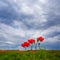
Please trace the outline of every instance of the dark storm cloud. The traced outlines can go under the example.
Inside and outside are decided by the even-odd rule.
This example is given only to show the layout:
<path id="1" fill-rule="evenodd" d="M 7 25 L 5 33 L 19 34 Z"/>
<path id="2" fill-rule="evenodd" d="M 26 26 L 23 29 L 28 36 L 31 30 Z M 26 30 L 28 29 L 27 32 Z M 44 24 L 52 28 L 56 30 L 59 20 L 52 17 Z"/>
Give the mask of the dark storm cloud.
<path id="1" fill-rule="evenodd" d="M 3 0 L 4 1 L 1 0 L 0 3 L 2 3 L 0 6 L 1 6 L 0 9 L 0 22 L 2 22 L 8 24 L 12 22 L 14 20 L 18 18 L 18 14 L 16 10 L 15 12 L 14 5 L 12 3 L 6 0 L 7 1 Z"/>
<path id="2" fill-rule="evenodd" d="M 15 47 L 17 47 L 21 41 L 22 42 L 22 37 L 24 37 L 26 39 L 27 39 L 25 35 L 25 31 L 28 31 L 28 33 L 26 33 L 28 35 L 30 36 L 29 34 L 32 34 L 34 31 L 36 32 L 37 31 L 38 33 L 41 33 L 44 36 L 48 38 L 51 38 L 53 40 L 52 38 L 54 37 L 55 38 L 57 36 L 57 37 L 60 37 L 58 35 L 60 35 L 60 31 L 59 30 L 60 28 L 59 27 L 60 26 L 60 0 L 46 0 L 46 2 L 44 0 L 39 2 L 39 0 L 34 0 L 32 1 L 32 0 L 29 1 L 27 0 L 24 1 L 24 0 L 19 0 L 19 1 L 17 0 L 15 1 L 15 0 L 0 0 L 0 25 L 1 26 L 0 29 L 1 29 L 1 34 L 0 34 L 0 42 L 6 40 L 6 43 L 4 43 L 5 44 L 6 49 L 14 48 L 15 49 Z M 58 46 L 60 42 L 58 42 L 58 40 L 60 41 L 60 39 L 56 38 L 57 39 L 57 42 L 54 43 L 54 42 L 51 44 L 50 39 L 49 40 L 48 46 L 47 43 L 44 43 L 46 47 L 47 46 L 47 49 L 59 49 L 60 47 Z M 0 46 L 0 48 L 5 48 Z M 18 39 L 21 39 L 19 42 Z M 13 39 L 15 42 L 12 42 Z M 41 29 L 42 33 L 40 32 Z M 18 28 L 15 28 L 17 26 Z M 3 42 L 2 42 L 2 45 L 3 45 Z M 8 44 L 11 44 L 11 45 L 8 45 Z M 21 32 L 23 32 L 23 34 Z M 38 34 L 36 34 L 37 36 Z M 55 42 L 56 40 L 54 40 Z M 8 43 L 7 41 L 9 41 Z M 9 29 L 7 30 L 7 29 Z M 20 29 L 22 29 L 20 30 Z M 37 30 L 35 31 L 35 30 Z M 11 33 L 11 32 L 13 32 Z M 19 37 L 19 36 L 21 36 Z M 11 38 L 9 39 L 9 38 Z M 10 39 L 12 39 L 10 40 Z M 25 40 L 23 39 L 23 40 Z M 54 44 L 56 44 L 54 45 Z M 34 1 L 35 1 L 35 2 Z M 33 2 L 34 2 L 34 3 Z M 24 29 L 25 29 L 25 30 Z M 20 33 L 20 34 L 19 33 Z M 17 41 L 16 40 L 17 40 Z M 48 41 L 48 40 L 47 40 Z M 8 45 L 8 46 L 7 45 Z M 12 47 L 13 46 L 13 47 Z"/>

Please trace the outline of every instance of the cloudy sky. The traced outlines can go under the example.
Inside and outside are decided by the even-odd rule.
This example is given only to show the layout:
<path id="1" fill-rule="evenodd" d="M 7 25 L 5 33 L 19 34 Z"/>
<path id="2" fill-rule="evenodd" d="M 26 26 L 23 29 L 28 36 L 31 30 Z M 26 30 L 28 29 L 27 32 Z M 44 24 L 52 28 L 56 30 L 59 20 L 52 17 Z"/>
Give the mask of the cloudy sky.
<path id="1" fill-rule="evenodd" d="M 51 49 L 60 49 L 60 0 L 0 0 L 0 49 L 24 49 L 20 46 L 22 42 L 26 41 L 30 38 L 34 38 L 35 40 L 38 36 L 42 36 L 46 39 L 41 43 L 41 48 L 44 47 L 42 48 Z"/>

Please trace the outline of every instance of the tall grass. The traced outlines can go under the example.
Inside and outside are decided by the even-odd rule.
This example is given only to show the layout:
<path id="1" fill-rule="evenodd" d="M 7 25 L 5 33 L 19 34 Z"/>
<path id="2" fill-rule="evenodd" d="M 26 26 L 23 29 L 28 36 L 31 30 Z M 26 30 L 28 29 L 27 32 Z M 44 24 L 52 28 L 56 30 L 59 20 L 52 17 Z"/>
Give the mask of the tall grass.
<path id="1" fill-rule="evenodd" d="M 44 50 L 41 50 L 37 51 L 10 51 L 0 52 L 0 60 L 60 60 L 60 51 L 48 51 Z"/>

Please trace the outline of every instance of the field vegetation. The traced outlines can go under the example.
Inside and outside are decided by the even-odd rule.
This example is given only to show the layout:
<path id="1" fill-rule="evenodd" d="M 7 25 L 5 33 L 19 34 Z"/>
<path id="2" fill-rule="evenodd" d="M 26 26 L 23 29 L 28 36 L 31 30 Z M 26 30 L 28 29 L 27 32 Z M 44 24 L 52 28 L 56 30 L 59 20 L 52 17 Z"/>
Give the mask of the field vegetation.
<path id="1" fill-rule="evenodd" d="M 60 60 L 60 50 L 31 50 L 25 51 L 13 50 L 0 50 L 0 60 Z"/>

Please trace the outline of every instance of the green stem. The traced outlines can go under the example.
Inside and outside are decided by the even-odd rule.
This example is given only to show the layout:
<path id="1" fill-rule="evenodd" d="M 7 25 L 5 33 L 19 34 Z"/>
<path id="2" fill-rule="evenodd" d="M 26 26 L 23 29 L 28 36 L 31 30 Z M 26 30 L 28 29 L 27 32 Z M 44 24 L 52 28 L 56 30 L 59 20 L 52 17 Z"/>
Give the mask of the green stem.
<path id="1" fill-rule="evenodd" d="M 40 49 L 40 43 L 38 43 L 39 51 Z"/>
<path id="2" fill-rule="evenodd" d="M 40 51 L 40 43 L 41 42 L 37 41 L 38 47 Z"/>
<path id="3" fill-rule="evenodd" d="M 37 42 L 35 45 L 35 50 L 37 50 Z"/>
<path id="4" fill-rule="evenodd" d="M 25 46 L 25 50 L 26 52 L 26 48 Z"/>
<path id="5" fill-rule="evenodd" d="M 32 51 L 32 46 L 33 46 L 31 43 L 31 49 Z"/>

